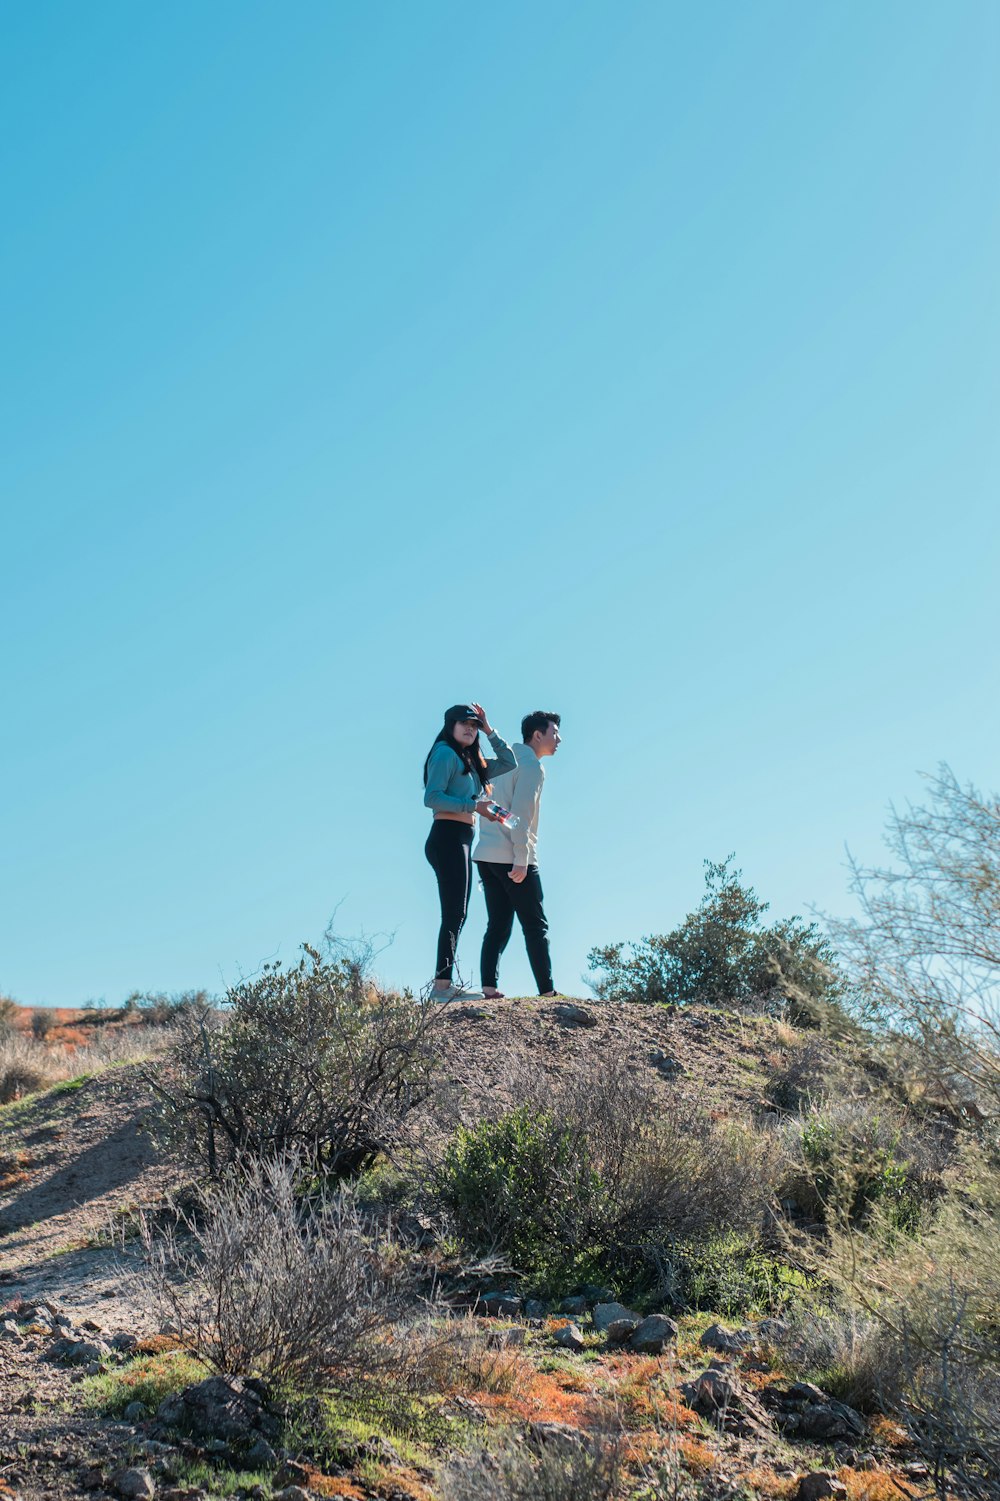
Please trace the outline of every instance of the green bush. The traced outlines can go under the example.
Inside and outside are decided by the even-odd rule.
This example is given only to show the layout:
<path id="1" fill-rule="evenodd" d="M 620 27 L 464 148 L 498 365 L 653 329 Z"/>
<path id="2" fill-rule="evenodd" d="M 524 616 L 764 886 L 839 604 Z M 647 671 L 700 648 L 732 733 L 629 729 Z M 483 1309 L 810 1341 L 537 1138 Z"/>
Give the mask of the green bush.
<path id="1" fill-rule="evenodd" d="M 600 1217 L 605 1195 L 599 1172 L 592 1166 L 586 1137 L 571 1125 L 557 1122 L 552 1115 L 521 1107 L 495 1121 L 482 1121 L 470 1129 L 460 1128 L 447 1150 L 439 1174 L 440 1195 L 454 1214 L 459 1233 L 474 1246 L 500 1248 L 517 1268 L 531 1274 L 541 1288 L 548 1290 L 598 1275 L 601 1248 L 591 1243 L 591 1228 Z"/>
<path id="2" fill-rule="evenodd" d="M 730 857 L 722 863 L 706 862 L 706 892 L 698 908 L 670 933 L 646 937 L 638 943 L 614 944 L 593 949 L 589 956 L 595 993 L 604 1000 L 681 1006 L 696 1003 L 732 1008 L 762 996 L 772 997 L 797 1023 L 817 1023 L 837 996 L 839 984 L 832 951 L 815 924 L 805 924 L 796 916 L 765 928 L 761 919 L 768 908 L 742 880 Z"/>
<path id="3" fill-rule="evenodd" d="M 728 1317 L 739 1317 L 752 1312 L 776 1312 L 802 1293 L 810 1284 L 804 1274 L 764 1251 L 754 1236 L 730 1232 L 706 1240 L 681 1242 L 671 1247 L 660 1269 L 661 1286 L 675 1304 L 695 1309 L 707 1309 Z"/>
<path id="4" fill-rule="evenodd" d="M 921 1222 L 922 1198 L 920 1185 L 909 1161 L 903 1155 L 903 1124 L 890 1113 L 867 1108 L 860 1102 L 843 1102 L 838 1109 L 817 1106 L 808 1112 L 800 1127 L 799 1143 L 803 1171 L 794 1185 L 794 1196 L 806 1208 L 855 1227 L 866 1224 L 877 1205 L 881 1225 L 891 1231 L 916 1232 Z"/>
<path id="5" fill-rule="evenodd" d="M 440 1196 L 453 1212 L 460 1236 L 481 1252 L 498 1252 L 544 1291 L 568 1290 L 584 1281 L 610 1277 L 635 1291 L 663 1286 L 662 1270 L 680 1244 L 705 1242 L 734 1231 L 757 1244 L 785 1164 L 778 1136 L 713 1120 L 705 1110 L 679 1094 L 667 1098 L 636 1076 L 628 1055 L 609 1050 L 597 1075 L 562 1082 L 524 1077 L 514 1095 L 524 1103 L 499 1117 L 458 1131 L 447 1150 L 437 1178 Z"/>

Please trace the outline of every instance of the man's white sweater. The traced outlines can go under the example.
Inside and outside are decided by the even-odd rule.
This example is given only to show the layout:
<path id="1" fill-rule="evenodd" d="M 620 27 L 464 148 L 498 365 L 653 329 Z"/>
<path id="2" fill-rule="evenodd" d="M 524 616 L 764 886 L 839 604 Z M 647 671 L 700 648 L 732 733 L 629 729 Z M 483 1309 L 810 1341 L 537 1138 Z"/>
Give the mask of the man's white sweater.
<path id="1" fill-rule="evenodd" d="M 511 831 L 499 822 L 480 819 L 479 838 L 473 853 L 473 860 L 522 866 L 537 865 L 536 849 L 540 798 L 545 775 L 544 767 L 532 748 L 522 743 L 512 747 L 518 764 L 514 770 L 496 777 L 493 782 L 492 799 L 517 815 L 520 823 Z"/>

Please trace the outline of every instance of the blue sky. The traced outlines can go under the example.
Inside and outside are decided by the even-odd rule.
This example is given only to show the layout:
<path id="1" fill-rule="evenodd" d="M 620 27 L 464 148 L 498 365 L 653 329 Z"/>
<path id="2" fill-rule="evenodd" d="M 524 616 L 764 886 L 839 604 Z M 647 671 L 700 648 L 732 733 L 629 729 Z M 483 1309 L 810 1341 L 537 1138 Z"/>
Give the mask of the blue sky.
<path id="1" fill-rule="evenodd" d="M 846 909 L 844 846 L 875 856 L 888 802 L 921 796 L 919 773 L 947 759 L 961 778 L 996 787 L 1000 201 L 1000 10 L 989 0 L 828 5 L 351 3 L 35 3 L 0 18 L 2 560 L 0 989 L 31 1005 L 118 1001 L 131 989 L 215 989 L 319 936 L 336 906 L 342 931 L 396 934 L 380 963 L 389 980 L 419 987 L 432 971 L 437 895 L 424 855 L 420 768 L 446 704 L 477 697 L 510 739 L 526 709 L 560 710 L 565 744 L 549 767 L 539 847 L 559 986 L 578 991 L 590 946 L 672 927 L 700 898 L 703 860 L 731 852 L 776 913 Z M 473 978 L 485 916 L 477 893 L 460 953 Z M 517 935 L 501 975 L 509 992 L 531 980 Z"/>

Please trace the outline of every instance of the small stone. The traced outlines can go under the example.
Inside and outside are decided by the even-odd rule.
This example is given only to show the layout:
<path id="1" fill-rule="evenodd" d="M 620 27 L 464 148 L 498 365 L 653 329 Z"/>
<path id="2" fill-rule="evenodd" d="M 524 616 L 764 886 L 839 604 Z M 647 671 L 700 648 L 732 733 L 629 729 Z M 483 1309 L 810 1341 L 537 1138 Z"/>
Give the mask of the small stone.
<path id="1" fill-rule="evenodd" d="M 701 1337 L 700 1344 L 703 1348 L 711 1349 L 730 1354 L 739 1354 L 753 1342 L 753 1336 L 750 1330 L 731 1330 L 716 1322 L 708 1328 Z"/>
<path id="2" fill-rule="evenodd" d="M 612 1323 L 621 1320 L 631 1320 L 634 1328 L 640 1321 L 641 1316 L 632 1310 L 617 1302 L 598 1303 L 594 1308 L 592 1316 L 595 1329 L 600 1333 L 604 1333 Z"/>
<path id="3" fill-rule="evenodd" d="M 511 1293 L 495 1293 L 485 1295 L 481 1300 L 487 1313 L 494 1316 L 509 1317 L 516 1317 L 522 1312 L 523 1304 L 521 1297 Z"/>
<path id="4" fill-rule="evenodd" d="M 274 1468 L 278 1462 L 277 1453 L 262 1436 L 247 1450 L 243 1458 L 246 1465 L 256 1468 Z"/>
<path id="5" fill-rule="evenodd" d="M 555 1006 L 555 1015 L 565 1025 L 589 1028 L 597 1026 L 598 1022 L 596 1017 L 584 1007 L 571 1003 L 560 1003 Z"/>
<path id="6" fill-rule="evenodd" d="M 757 1338 L 772 1343 L 778 1343 L 788 1332 L 790 1327 L 787 1321 L 777 1318 L 764 1318 L 757 1326 L 756 1332 Z"/>
<path id="7" fill-rule="evenodd" d="M 554 1343 L 560 1347 L 576 1352 L 582 1351 L 585 1347 L 585 1342 L 581 1331 L 576 1324 L 571 1322 L 558 1330 L 554 1336 Z"/>
<path id="8" fill-rule="evenodd" d="M 788 1396 L 808 1404 L 819 1403 L 826 1403 L 829 1399 L 826 1393 L 812 1383 L 803 1381 L 797 1381 L 790 1384 L 788 1388 Z"/>
<path id="9" fill-rule="evenodd" d="M 677 1340 L 679 1333 L 679 1327 L 675 1321 L 662 1314 L 652 1314 L 641 1320 L 629 1338 L 629 1348 L 640 1354 L 660 1355 L 667 1344 Z"/>
<path id="10" fill-rule="evenodd" d="M 548 1310 L 548 1306 L 544 1301 L 537 1299 L 527 1299 L 524 1305 L 524 1316 L 529 1319 L 544 1319 Z"/>
<path id="11" fill-rule="evenodd" d="M 145 1469 L 129 1468 L 119 1471 L 113 1478 L 112 1484 L 119 1495 L 134 1501 L 147 1501 L 155 1496 L 155 1487 L 151 1476 Z"/>
<path id="12" fill-rule="evenodd" d="M 284 1462 L 273 1477 L 272 1482 L 276 1489 L 297 1485 L 303 1485 L 307 1483 L 309 1478 L 309 1472 L 301 1465 L 294 1461 L 289 1460 Z"/>
<path id="13" fill-rule="evenodd" d="M 796 1501 L 823 1501 L 823 1498 L 847 1498 L 847 1486 L 830 1471 L 820 1470 L 802 1475 L 796 1494 Z"/>
<path id="14" fill-rule="evenodd" d="M 310 1501 L 310 1493 L 305 1489 L 297 1485 L 290 1485 L 272 1493 L 272 1501 Z"/>
<path id="15" fill-rule="evenodd" d="M 587 1312 L 588 1302 L 586 1296 L 574 1296 L 563 1299 L 560 1305 L 560 1312 L 573 1317 L 581 1316 Z"/>
<path id="16" fill-rule="evenodd" d="M 138 1342 L 136 1336 L 128 1333 L 120 1333 L 111 1337 L 109 1343 L 112 1348 L 119 1351 L 126 1351 L 135 1348 Z"/>
<path id="17" fill-rule="evenodd" d="M 625 1344 L 635 1332 L 640 1321 L 636 1316 L 612 1320 L 605 1328 L 604 1332 L 609 1345 L 618 1346 Z"/>
<path id="18" fill-rule="evenodd" d="M 21 1335 L 16 1321 L 12 1319 L 5 1319 L 0 1324 L 0 1336 L 12 1340 L 14 1343 L 21 1344 Z"/>

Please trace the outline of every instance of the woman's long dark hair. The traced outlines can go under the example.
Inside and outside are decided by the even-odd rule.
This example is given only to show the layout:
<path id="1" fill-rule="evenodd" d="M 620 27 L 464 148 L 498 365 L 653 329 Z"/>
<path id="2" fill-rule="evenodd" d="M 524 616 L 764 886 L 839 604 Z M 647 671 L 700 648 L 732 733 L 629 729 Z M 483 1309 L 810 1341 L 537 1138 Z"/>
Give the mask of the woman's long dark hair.
<path id="1" fill-rule="evenodd" d="M 469 746 L 460 745 L 454 738 L 453 731 L 455 724 L 459 722 L 457 716 L 446 717 L 444 725 L 436 737 L 425 761 L 423 775 L 424 787 L 427 783 L 429 760 L 435 744 L 444 743 L 459 756 L 467 772 L 475 776 L 479 783 L 481 792 L 485 793 L 491 791 L 491 784 L 486 780 L 487 764 L 480 748 L 478 738 Z"/>

